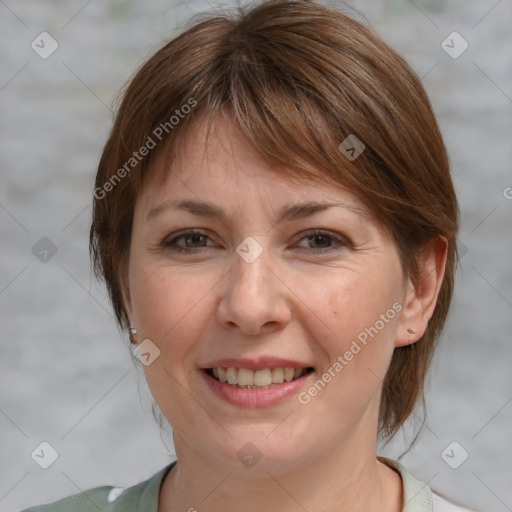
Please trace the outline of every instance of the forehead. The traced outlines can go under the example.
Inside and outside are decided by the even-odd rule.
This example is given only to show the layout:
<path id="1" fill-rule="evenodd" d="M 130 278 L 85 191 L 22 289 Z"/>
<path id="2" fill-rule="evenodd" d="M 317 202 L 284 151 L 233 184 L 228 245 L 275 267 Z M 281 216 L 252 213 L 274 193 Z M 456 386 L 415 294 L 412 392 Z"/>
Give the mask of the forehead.
<path id="1" fill-rule="evenodd" d="M 243 173 L 246 180 L 256 175 L 263 179 L 276 178 L 280 176 L 298 184 L 307 184 L 313 181 L 303 173 L 294 172 L 289 169 L 279 169 L 265 161 L 262 157 L 250 144 L 244 135 L 241 129 L 227 111 L 223 110 L 212 119 L 206 118 L 206 113 L 201 113 L 198 118 L 181 133 L 171 148 L 164 148 L 157 156 L 154 166 L 160 170 L 163 181 L 170 179 L 192 181 L 197 173 L 202 172 L 201 178 L 205 179 L 207 175 L 212 178 L 233 180 L 232 171 Z M 212 121 L 210 126 L 206 121 Z"/>
<path id="2" fill-rule="evenodd" d="M 348 188 L 336 182 L 326 174 L 303 161 L 299 162 L 308 169 L 309 173 L 278 167 L 266 162 L 249 143 L 239 128 L 228 115 L 219 115 L 213 120 L 210 132 L 204 119 L 197 120 L 188 128 L 186 133 L 172 149 L 161 151 L 152 162 L 153 171 L 145 186 L 141 200 L 143 208 L 147 213 L 154 208 L 156 203 L 183 197 L 193 200 L 205 202 L 209 200 L 218 204 L 238 202 L 239 206 L 243 206 L 247 198 L 258 198 L 264 202 L 270 202 L 276 205 L 293 202 L 335 201 L 351 207 L 368 221 L 374 221 L 370 211 Z"/>

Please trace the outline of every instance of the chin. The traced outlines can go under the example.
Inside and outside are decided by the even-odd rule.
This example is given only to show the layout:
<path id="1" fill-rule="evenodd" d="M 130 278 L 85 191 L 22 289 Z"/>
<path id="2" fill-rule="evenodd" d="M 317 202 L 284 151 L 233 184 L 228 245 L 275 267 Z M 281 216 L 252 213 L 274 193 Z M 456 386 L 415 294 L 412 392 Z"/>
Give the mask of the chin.
<path id="1" fill-rule="evenodd" d="M 233 427 L 226 426 L 232 437 L 225 436 L 209 449 L 210 453 L 215 454 L 215 458 L 231 470 L 239 474 L 246 474 L 252 477 L 257 476 L 268 477 L 268 473 L 273 474 L 279 474 L 298 464 L 304 457 L 304 435 L 299 435 L 298 430 L 283 429 L 279 435 L 274 435 L 277 423 L 266 423 L 258 425 L 248 425 Z"/>

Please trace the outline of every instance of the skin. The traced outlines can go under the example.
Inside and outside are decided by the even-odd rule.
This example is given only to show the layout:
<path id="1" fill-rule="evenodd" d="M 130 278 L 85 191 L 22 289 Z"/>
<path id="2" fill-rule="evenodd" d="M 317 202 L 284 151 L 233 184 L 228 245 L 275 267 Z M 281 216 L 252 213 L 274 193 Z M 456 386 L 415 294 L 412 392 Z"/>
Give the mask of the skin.
<path id="1" fill-rule="evenodd" d="M 363 218 L 371 213 L 346 188 L 318 183 L 294 183 L 275 174 L 250 148 L 227 116 L 218 118 L 205 153 L 205 126 L 198 122 L 181 155 L 179 167 L 162 183 L 149 179 L 135 206 L 125 302 L 132 325 L 137 327 L 136 343 L 149 339 L 160 349 L 160 356 L 144 369 L 148 385 L 161 411 L 172 426 L 178 463 L 165 479 L 160 492 L 159 512 L 196 509 L 202 512 L 243 510 L 250 511 L 401 511 L 404 502 L 400 475 L 376 458 L 378 415 L 382 382 L 395 347 L 411 344 L 421 337 L 433 312 L 446 265 L 445 243 L 441 239 L 425 249 L 420 286 L 405 279 L 396 248 L 375 223 Z M 316 369 L 308 387 L 348 350 L 359 333 L 376 322 L 396 302 L 403 309 L 305 406 L 295 396 L 273 406 L 262 408 L 239 408 L 218 398 L 205 383 L 197 367 L 210 360 L 225 357 L 277 356 L 305 362 Z M 213 203 L 227 212 L 225 221 L 169 207 L 147 220 L 148 212 L 165 201 L 188 199 Z M 298 220 L 277 222 L 276 214 L 282 206 L 307 201 L 333 201 L 361 209 L 333 207 Z M 253 236 L 264 250 L 256 260 L 247 264 L 235 250 L 247 236 Z M 236 454 L 247 442 L 254 444 L 263 457 L 251 468 L 243 466 Z M 184 229 L 198 229 L 207 237 L 175 239 Z M 325 238 L 310 236 L 312 228 L 327 231 Z M 175 247 L 188 247 L 191 254 L 178 253 Z M 166 165 L 161 157 L 154 165 Z"/>

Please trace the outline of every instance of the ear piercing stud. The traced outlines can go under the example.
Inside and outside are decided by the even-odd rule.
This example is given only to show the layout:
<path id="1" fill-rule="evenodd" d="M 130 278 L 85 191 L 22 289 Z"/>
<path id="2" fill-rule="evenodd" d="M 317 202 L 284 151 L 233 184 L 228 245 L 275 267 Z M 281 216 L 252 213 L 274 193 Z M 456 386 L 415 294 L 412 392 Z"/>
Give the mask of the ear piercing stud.
<path id="1" fill-rule="evenodd" d="M 129 329 L 131 334 L 134 335 L 136 335 L 138 331 L 136 328 L 130 327 L 130 329 Z"/>
<path id="2" fill-rule="evenodd" d="M 407 331 L 408 332 L 411 334 L 415 334 L 416 331 L 412 328 L 408 328 Z"/>

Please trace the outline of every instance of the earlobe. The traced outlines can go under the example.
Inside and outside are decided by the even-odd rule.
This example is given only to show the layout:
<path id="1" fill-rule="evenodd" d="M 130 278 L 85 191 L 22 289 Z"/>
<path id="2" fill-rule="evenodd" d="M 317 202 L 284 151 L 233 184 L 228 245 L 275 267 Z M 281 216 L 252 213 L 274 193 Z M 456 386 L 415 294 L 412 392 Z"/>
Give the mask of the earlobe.
<path id="1" fill-rule="evenodd" d="M 416 281 L 408 280 L 401 317 L 399 322 L 394 345 L 398 347 L 409 345 L 419 340 L 425 333 L 428 323 L 434 312 L 444 276 L 447 258 L 448 243 L 445 237 L 437 237 L 429 242 L 421 254 L 419 265 L 420 271 Z"/>
<path id="2" fill-rule="evenodd" d="M 136 338 L 135 338 L 138 332 L 138 330 L 130 324 L 132 323 L 130 321 L 129 335 L 130 343 L 136 345 L 138 344 Z"/>

